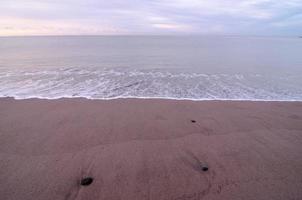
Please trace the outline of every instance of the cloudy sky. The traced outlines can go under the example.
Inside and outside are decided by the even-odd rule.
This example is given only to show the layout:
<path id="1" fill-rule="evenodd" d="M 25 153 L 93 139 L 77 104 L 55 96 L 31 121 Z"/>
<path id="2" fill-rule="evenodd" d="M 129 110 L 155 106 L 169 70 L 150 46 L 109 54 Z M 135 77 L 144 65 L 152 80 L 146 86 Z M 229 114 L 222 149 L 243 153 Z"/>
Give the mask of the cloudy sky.
<path id="1" fill-rule="evenodd" d="M 21 35 L 102 35 L 133 34 L 209 34 L 254 35 L 302 35 L 302 0 L 0 0 L 0 36 Z"/>

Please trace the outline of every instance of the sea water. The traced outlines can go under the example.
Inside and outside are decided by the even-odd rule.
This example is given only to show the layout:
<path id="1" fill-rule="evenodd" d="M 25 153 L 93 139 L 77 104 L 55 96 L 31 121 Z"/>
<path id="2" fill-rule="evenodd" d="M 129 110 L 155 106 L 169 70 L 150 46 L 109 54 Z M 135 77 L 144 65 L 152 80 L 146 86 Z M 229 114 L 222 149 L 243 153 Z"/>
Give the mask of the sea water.
<path id="1" fill-rule="evenodd" d="M 64 97 L 83 97 L 95 99 L 106 99 L 131 97 L 142 98 L 160 98 L 206 100 L 250 100 L 281 101 L 302 101 L 302 39 L 293 37 L 201 36 L 52 36 L 44 37 L 35 37 L 0 37 L 0 97 L 14 97 L 18 99 L 23 99 L 35 97 L 53 99 Z"/>

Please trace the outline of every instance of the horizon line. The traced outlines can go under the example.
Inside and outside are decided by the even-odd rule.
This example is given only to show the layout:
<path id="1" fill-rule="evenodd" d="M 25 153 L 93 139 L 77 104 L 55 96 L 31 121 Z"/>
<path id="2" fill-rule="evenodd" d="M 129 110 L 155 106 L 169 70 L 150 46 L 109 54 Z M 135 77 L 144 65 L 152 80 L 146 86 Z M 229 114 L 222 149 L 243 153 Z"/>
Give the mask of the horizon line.
<path id="1" fill-rule="evenodd" d="M 300 35 L 266 35 L 250 34 L 252 35 L 244 34 L 53 34 L 45 35 L 41 34 L 43 35 L 0 35 L 1 38 L 8 37 L 112 37 L 127 36 L 131 36 L 135 37 L 136 36 L 217 36 L 236 37 L 295 37 L 302 38 L 302 34 Z"/>

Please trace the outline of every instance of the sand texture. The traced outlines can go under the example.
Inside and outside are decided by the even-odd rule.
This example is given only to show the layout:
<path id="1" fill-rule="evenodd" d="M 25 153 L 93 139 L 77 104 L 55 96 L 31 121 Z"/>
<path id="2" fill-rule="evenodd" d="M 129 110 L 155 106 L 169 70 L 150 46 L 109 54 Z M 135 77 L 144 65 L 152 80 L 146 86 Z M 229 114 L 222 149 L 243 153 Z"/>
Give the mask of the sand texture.
<path id="1" fill-rule="evenodd" d="M 7 200 L 155 200 L 200 200 L 302 200 L 302 102 L 263 102 L 195 101 L 124 99 L 106 101 L 102 100 L 70 99 L 48 100 L 15 100 L 11 98 L 1 98 L 0 103 L 0 199 Z M 94 181 L 88 186 L 80 186 L 81 178 L 92 177 Z M 203 166 L 208 166 L 208 171 L 201 170 Z"/>

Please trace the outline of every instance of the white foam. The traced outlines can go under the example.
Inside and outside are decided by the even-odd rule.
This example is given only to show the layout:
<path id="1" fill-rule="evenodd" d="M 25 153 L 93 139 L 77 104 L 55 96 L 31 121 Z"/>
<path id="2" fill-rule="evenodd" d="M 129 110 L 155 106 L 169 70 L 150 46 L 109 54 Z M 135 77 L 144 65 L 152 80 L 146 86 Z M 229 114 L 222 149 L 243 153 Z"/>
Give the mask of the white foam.
<path id="1" fill-rule="evenodd" d="M 190 100 L 202 100 L 267 101 L 302 101 L 302 90 L 295 81 L 300 79 L 299 75 L 296 77 L 286 75 L 282 76 L 267 76 L 259 74 L 210 74 L 191 72 L 180 72 L 180 73 L 156 70 L 105 69 L 93 69 L 61 68 L 56 70 L 26 71 L 9 70 L 0 72 L 0 97 L 12 97 L 19 99 L 41 98 L 46 99 L 75 98 L 81 97 L 89 99 L 106 99 L 129 98 L 144 98 Z"/>

